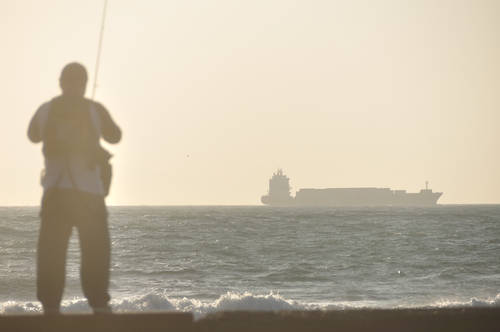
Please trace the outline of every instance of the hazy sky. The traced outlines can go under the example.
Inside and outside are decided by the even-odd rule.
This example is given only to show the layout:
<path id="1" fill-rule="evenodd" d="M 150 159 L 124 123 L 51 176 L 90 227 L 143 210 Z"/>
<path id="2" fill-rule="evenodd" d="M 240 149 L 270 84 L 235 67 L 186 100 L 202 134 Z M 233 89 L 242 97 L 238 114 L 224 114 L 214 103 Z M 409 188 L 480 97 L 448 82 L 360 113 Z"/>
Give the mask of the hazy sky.
<path id="1" fill-rule="evenodd" d="M 266 193 L 270 175 L 280 166 L 290 177 L 294 191 L 306 187 L 345 187 L 370 186 L 419 191 L 428 179 L 433 190 L 445 192 L 439 203 L 500 203 L 500 1 L 494 0 L 383 0 L 307 1 L 281 0 L 227 1 L 110 0 L 97 97 L 109 110 L 124 132 L 123 142 L 112 148 L 115 174 L 109 204 L 260 204 L 260 196 Z M 103 0 L 0 0 L 0 87 L 2 102 L 0 129 L 0 151 L 3 156 L 0 165 L 0 205 L 38 205 L 40 198 L 39 174 L 42 167 L 41 145 L 30 144 L 26 136 L 27 124 L 38 106 L 59 93 L 58 80 L 60 71 L 67 62 L 78 61 L 87 66 L 92 83 Z"/>

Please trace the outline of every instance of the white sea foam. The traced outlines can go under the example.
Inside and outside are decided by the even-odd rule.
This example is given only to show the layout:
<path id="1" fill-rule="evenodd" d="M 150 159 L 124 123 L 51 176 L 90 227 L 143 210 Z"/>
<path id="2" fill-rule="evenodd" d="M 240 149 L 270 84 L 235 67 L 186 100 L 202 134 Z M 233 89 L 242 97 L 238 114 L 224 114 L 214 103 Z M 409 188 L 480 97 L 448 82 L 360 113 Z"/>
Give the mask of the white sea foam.
<path id="1" fill-rule="evenodd" d="M 170 298 L 163 294 L 150 293 L 142 296 L 134 296 L 112 300 L 111 305 L 114 312 L 133 312 L 156 311 L 174 311 L 193 312 L 197 318 L 211 312 L 222 311 L 235 311 L 239 310 L 254 311 L 306 310 L 315 308 L 311 305 L 301 304 L 296 301 L 286 299 L 278 294 L 272 293 L 265 295 L 255 295 L 248 292 L 240 293 L 232 293 L 228 292 L 212 302 L 204 302 L 196 299 L 180 298 L 182 299 Z M 34 313 L 41 312 L 41 304 L 33 302 L 7 301 L 0 304 L 0 313 L 7 314 Z M 62 312 L 90 312 L 86 299 L 76 298 L 76 299 L 63 301 L 62 306 Z"/>
<path id="2" fill-rule="evenodd" d="M 0 303 L 0 313 L 3 314 L 15 314 L 36 313 L 41 312 L 41 305 L 37 303 L 29 302 L 12 301 L 8 301 L 6 302 Z"/>
<path id="3" fill-rule="evenodd" d="M 247 292 L 241 293 L 234 293 L 228 292 L 214 301 L 201 301 L 196 299 L 180 298 L 170 298 L 164 294 L 151 293 L 141 296 L 134 296 L 112 300 L 111 304 L 114 312 L 180 311 L 185 312 L 192 312 L 197 320 L 209 313 L 221 311 L 270 311 L 293 310 L 338 310 L 382 307 L 375 302 L 349 303 L 345 302 L 329 303 L 303 303 L 285 298 L 275 292 L 264 295 L 258 295 Z M 462 301 L 441 300 L 431 304 L 418 307 L 429 308 L 466 307 L 491 307 L 500 306 L 500 293 L 493 297 L 482 299 L 473 298 L 467 301 Z M 0 304 L 0 314 L 41 313 L 41 305 L 37 302 L 6 301 Z M 76 312 L 80 313 L 90 312 L 86 299 L 74 298 L 76 299 L 63 301 L 62 308 L 63 312 L 70 313 Z M 416 306 L 408 306 L 414 308 Z"/>
<path id="4" fill-rule="evenodd" d="M 142 296 L 114 300 L 112 303 L 113 309 L 118 312 L 129 311 L 179 311 L 192 312 L 196 317 L 200 317 L 208 313 L 219 311 L 236 311 L 240 310 L 253 311 L 269 311 L 292 310 L 305 310 L 312 309 L 312 307 L 292 300 L 287 300 L 278 294 L 272 293 L 265 295 L 255 295 L 248 292 L 240 293 L 234 293 L 228 292 L 212 302 L 206 302 L 195 299 L 181 298 L 183 299 L 173 299 L 161 294 L 156 294 L 152 293 Z"/>
<path id="5" fill-rule="evenodd" d="M 484 299 L 472 298 L 468 301 L 464 302 L 453 300 L 445 300 L 447 299 L 440 300 L 430 306 L 433 307 L 485 307 L 500 306 L 500 293 L 496 295 L 496 296 Z"/>

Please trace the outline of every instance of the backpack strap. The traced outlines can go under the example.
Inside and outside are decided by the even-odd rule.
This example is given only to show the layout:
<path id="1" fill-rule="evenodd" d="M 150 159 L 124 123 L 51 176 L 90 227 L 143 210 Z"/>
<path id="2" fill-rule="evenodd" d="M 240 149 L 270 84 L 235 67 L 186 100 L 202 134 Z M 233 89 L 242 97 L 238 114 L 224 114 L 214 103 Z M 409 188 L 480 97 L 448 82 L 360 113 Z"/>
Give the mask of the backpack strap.
<path id="1" fill-rule="evenodd" d="M 71 183 L 73 189 L 77 189 L 77 186 L 73 176 L 70 168 L 68 155 L 66 154 L 64 157 L 65 169 L 67 173 Z"/>
<path id="2" fill-rule="evenodd" d="M 100 117 L 97 111 L 95 103 L 92 101 L 90 101 L 90 105 L 89 109 L 90 117 L 92 123 L 98 137 L 100 137 L 102 132 L 101 123 Z"/>

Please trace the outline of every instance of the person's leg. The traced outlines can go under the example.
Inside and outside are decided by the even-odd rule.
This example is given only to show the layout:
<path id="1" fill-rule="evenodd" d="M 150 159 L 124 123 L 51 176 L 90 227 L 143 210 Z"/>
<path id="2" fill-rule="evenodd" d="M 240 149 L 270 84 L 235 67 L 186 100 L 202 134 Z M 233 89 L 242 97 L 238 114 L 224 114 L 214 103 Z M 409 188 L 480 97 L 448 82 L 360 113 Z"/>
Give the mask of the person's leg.
<path id="1" fill-rule="evenodd" d="M 64 213 L 61 213 L 62 204 L 60 195 L 56 192 L 51 191 L 44 194 L 42 201 L 41 222 L 38 245 L 37 258 L 37 297 L 42 304 L 45 314 L 51 314 L 58 313 L 64 289 L 65 279 L 65 262 L 67 249 L 72 227 L 65 219 Z"/>
<path id="2" fill-rule="evenodd" d="M 110 312 L 108 305 L 110 298 L 108 291 L 110 270 L 110 240 L 107 219 L 107 213 L 103 198 L 97 196 L 84 194 L 81 202 L 85 202 L 87 207 L 82 212 L 77 225 L 79 236 L 81 251 L 81 279 L 83 291 L 88 300 L 89 304 L 96 313 Z"/>

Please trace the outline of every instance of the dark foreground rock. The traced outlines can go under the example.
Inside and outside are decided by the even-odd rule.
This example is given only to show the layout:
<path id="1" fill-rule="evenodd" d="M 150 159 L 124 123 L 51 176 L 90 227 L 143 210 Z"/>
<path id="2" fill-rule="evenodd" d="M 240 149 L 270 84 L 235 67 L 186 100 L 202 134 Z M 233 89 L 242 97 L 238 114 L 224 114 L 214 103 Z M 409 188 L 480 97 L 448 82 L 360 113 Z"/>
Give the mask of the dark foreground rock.
<path id="1" fill-rule="evenodd" d="M 193 325 L 193 316 L 189 313 L 132 313 L 130 314 L 108 314 L 94 315 L 80 314 L 44 316 L 42 315 L 8 315 L 0 316 L 0 332 L 22 332 L 26 331 L 47 332 L 117 332 L 129 332 L 135 331 L 140 332 L 178 331 L 182 332 L 187 331 L 192 331 Z"/>
<path id="2" fill-rule="evenodd" d="M 445 309 L 433 310 L 423 309 L 365 310 L 324 311 L 260 313 L 238 312 L 224 312 L 211 315 L 197 322 L 197 331 L 207 332 L 212 331 L 224 332 L 229 331 L 285 331 L 289 332 L 296 331 L 382 331 L 387 332 L 398 331 L 451 331 L 455 332 L 462 331 L 495 331 L 500 332 L 500 308 L 470 308 L 466 309 Z"/>
<path id="3" fill-rule="evenodd" d="M 194 322 L 192 315 L 188 313 L 148 313 L 97 315 L 67 315 L 53 316 L 31 315 L 8 315 L 0 316 L 0 331 L 12 332 L 29 331 L 57 332 L 59 331 L 122 332 L 175 331 L 211 332 L 280 331 L 292 332 L 297 331 L 382 331 L 387 332 L 398 331 L 451 331 L 455 332 L 464 331 L 500 331 L 500 308 L 451 308 L 446 309 L 409 309 L 375 310 L 306 311 L 272 312 L 222 312 L 211 314 L 204 318 Z"/>

